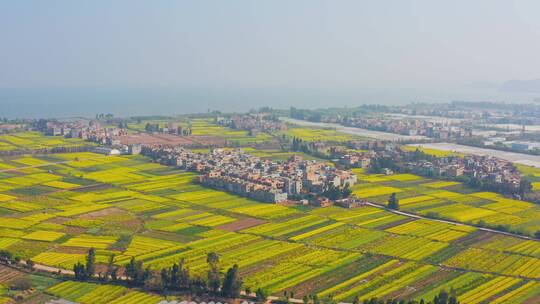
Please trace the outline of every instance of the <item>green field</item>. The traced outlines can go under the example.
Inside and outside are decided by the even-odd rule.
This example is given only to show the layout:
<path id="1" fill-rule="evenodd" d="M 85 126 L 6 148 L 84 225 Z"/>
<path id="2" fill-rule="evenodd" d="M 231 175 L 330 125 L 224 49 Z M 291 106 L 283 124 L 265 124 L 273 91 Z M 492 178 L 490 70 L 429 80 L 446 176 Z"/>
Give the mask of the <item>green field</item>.
<path id="1" fill-rule="evenodd" d="M 7 151 L 22 150 L 26 151 L 48 149 L 63 147 L 67 148 L 94 145 L 79 138 L 66 138 L 59 136 L 54 137 L 50 136 L 45 136 L 38 132 L 20 132 L 14 134 L 4 135 L 0 135 L 0 151 Z M 0 166 L 0 170 L 5 168 Z"/>
<path id="2" fill-rule="evenodd" d="M 540 277 L 540 242 L 482 232 L 475 228 L 425 220 L 416 220 L 375 207 L 363 207 L 349 210 L 337 207 L 319 208 L 286 206 L 262 203 L 202 187 L 192 182 L 194 174 L 158 165 L 141 156 L 103 156 L 90 153 L 72 153 L 6 158 L 0 164 L 20 168 L 5 173 L 0 184 L 0 247 L 36 263 L 70 269 L 75 262 L 82 261 L 89 247 L 97 249 L 97 263 L 104 263 L 113 252 L 116 256 L 115 263 L 123 267 L 133 256 L 154 269 L 170 266 L 184 257 L 194 275 L 205 276 L 207 270 L 206 255 L 210 252 L 219 253 L 221 270 L 238 263 L 246 286 L 252 289 L 263 288 L 274 294 L 293 290 L 296 298 L 307 294 L 330 295 L 340 301 L 351 301 L 355 296 L 419 298 L 443 286 L 455 288 L 463 303 L 479 303 L 487 299 L 505 301 L 505 297 L 520 298 L 516 303 L 525 302 L 536 294 Z M 391 193 L 397 192 L 403 209 L 423 214 L 434 212 L 464 222 L 497 221 L 530 231 L 538 230 L 538 207 L 524 202 L 505 199 L 493 193 L 472 193 L 458 184 L 445 184 L 408 174 L 387 176 L 366 175 L 359 169 L 360 183 L 352 189 L 359 196 L 383 203 Z M 49 288 L 47 293 L 81 303 L 88 303 L 95 297 L 101 303 L 159 302 L 159 297 L 112 286 L 67 282 Z M 460 278 L 471 280 L 474 284 L 462 287 Z M 28 170 L 25 166 L 40 163 L 44 166 Z"/>
<path id="3" fill-rule="evenodd" d="M 237 130 L 218 125 L 214 122 L 214 118 L 193 118 L 195 119 L 174 120 L 176 119 L 164 120 L 158 120 L 144 121 L 138 124 L 134 123 L 127 126 L 132 130 L 144 132 L 145 130 L 146 123 L 159 124 L 162 128 L 168 123 L 176 123 L 185 128 L 191 127 L 192 135 L 197 136 L 213 136 L 225 139 L 232 144 L 241 146 L 251 144 L 261 143 L 273 140 L 273 135 L 261 132 L 255 136 L 249 135 L 249 132 L 245 130 Z"/>
<path id="4" fill-rule="evenodd" d="M 495 227 L 501 227 L 527 235 L 531 235 L 540 230 L 540 206 L 529 202 L 511 199 L 493 192 L 478 192 L 458 182 L 450 181 L 438 181 L 408 174 L 383 175 L 379 174 L 364 174 L 362 170 L 358 170 L 359 183 L 353 187 L 353 193 L 358 196 L 380 204 L 386 204 L 390 193 L 396 193 L 402 210 L 422 215 L 440 218 L 465 223 Z"/>
<path id="5" fill-rule="evenodd" d="M 344 143 L 351 140 L 355 140 L 360 139 L 360 137 L 339 132 L 333 129 L 314 128 L 304 127 L 290 126 L 288 130 L 282 132 L 281 131 L 279 135 L 285 136 L 291 138 L 295 137 L 307 142 L 311 142 L 320 141 L 325 142 Z"/>

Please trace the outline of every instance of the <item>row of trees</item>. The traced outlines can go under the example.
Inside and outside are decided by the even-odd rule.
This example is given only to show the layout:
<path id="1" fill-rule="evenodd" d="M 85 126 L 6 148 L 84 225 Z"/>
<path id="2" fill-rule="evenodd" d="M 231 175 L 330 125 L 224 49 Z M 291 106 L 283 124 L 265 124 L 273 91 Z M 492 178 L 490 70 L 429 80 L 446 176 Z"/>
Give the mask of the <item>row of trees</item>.
<path id="1" fill-rule="evenodd" d="M 145 131 L 148 132 L 159 132 L 160 128 L 160 127 L 158 123 L 153 124 L 149 123 L 148 122 L 145 126 Z"/>
<path id="2" fill-rule="evenodd" d="M 220 295 L 224 297 L 233 298 L 239 297 L 243 285 L 243 281 L 240 275 L 238 266 L 236 264 L 229 268 L 224 275 L 221 273 L 219 265 L 219 256 L 215 253 L 209 253 L 207 256 L 207 263 L 209 268 L 206 279 L 196 276 L 192 276 L 188 267 L 183 259 L 169 267 L 165 267 L 158 272 L 152 270 L 148 267 L 145 267 L 142 261 L 137 261 L 134 256 L 125 267 L 123 276 L 118 276 L 119 268 L 114 263 L 114 254 L 110 256 L 105 273 L 101 272 L 96 274 L 95 265 L 95 251 L 92 247 L 88 252 L 84 263 L 79 262 L 74 264 L 73 268 L 75 279 L 82 281 L 97 279 L 104 282 L 124 282 L 131 286 L 142 287 L 146 289 L 166 294 L 170 292 L 187 292 L 191 294 L 201 295 L 206 294 Z"/>
<path id="3" fill-rule="evenodd" d="M 243 281 L 239 274 L 239 269 L 237 265 L 230 267 L 225 274 L 220 273 L 219 257 L 215 252 L 207 255 L 208 270 L 206 279 L 196 276 L 191 276 L 189 268 L 183 259 L 177 264 L 161 269 L 161 272 L 157 273 L 144 266 L 142 262 L 132 258 L 129 264 L 125 266 L 124 276 L 118 276 L 119 268 L 114 265 L 114 254 L 110 256 L 105 273 L 95 274 L 95 251 L 92 247 L 88 253 L 84 263 L 76 263 L 73 268 L 75 273 L 75 278 L 80 281 L 97 280 L 104 282 L 126 283 L 131 286 L 135 286 L 166 294 L 170 292 L 181 292 L 200 296 L 205 294 L 218 295 L 230 298 L 238 298 L 242 291 Z M 418 301 L 414 300 L 390 299 L 385 301 L 377 298 L 366 299 L 362 301 L 360 296 L 355 297 L 353 304 L 459 304 L 454 290 L 447 292 L 443 289 L 430 301 L 426 302 L 422 299 Z M 304 304 L 337 304 L 331 295 L 321 300 L 315 295 L 305 295 L 302 299 Z M 0 262 L 5 264 L 20 265 L 21 260 L 6 250 L 0 250 Z M 265 302 L 269 296 L 266 290 L 260 288 L 255 291 L 256 298 L 260 302 Z M 296 295 L 291 291 L 283 291 L 283 302 L 287 302 Z M 33 269 L 34 264 L 31 260 L 27 260 L 24 266 L 29 269 Z M 251 290 L 247 287 L 244 292 L 251 296 Z"/>
<path id="4" fill-rule="evenodd" d="M 319 158 L 327 159 L 329 156 L 326 154 L 318 151 L 316 145 L 318 144 L 315 142 L 305 141 L 300 138 L 296 137 L 293 137 L 291 142 L 291 150 L 295 152 L 301 152 L 312 155 Z M 287 136 L 286 135 L 282 135 L 282 139 L 284 140 L 288 140 Z"/>
<path id="5" fill-rule="evenodd" d="M 332 184 L 329 184 L 328 188 L 322 193 L 322 195 L 332 200 L 337 200 L 349 197 L 350 196 L 352 192 L 350 189 L 348 184 L 347 184 L 343 187 L 337 187 Z"/>
<path id="6" fill-rule="evenodd" d="M 158 132 L 161 130 L 162 130 L 159 124 L 157 123 L 147 123 L 145 126 L 145 131 L 148 132 L 152 133 L 154 132 Z M 179 134 L 177 135 L 188 136 L 192 134 L 192 130 L 191 123 L 190 125 L 189 123 L 187 128 L 178 127 L 178 129 L 174 131 L 177 133 Z M 127 128 L 127 123 L 126 126 Z"/>

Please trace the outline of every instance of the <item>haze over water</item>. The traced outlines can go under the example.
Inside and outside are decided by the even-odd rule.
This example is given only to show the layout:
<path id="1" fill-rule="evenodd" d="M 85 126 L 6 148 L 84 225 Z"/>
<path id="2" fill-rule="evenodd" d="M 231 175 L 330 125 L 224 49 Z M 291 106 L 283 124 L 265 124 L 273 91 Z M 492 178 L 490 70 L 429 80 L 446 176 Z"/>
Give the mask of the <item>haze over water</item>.
<path id="1" fill-rule="evenodd" d="M 332 107 L 346 106 L 351 107 L 367 104 L 399 105 L 414 102 L 449 102 L 453 100 L 480 101 L 531 102 L 540 94 L 530 93 L 506 93 L 482 90 L 455 90 L 450 93 L 454 98 L 448 99 L 446 93 L 439 92 L 418 92 L 403 90 L 376 91 L 372 90 L 351 90 L 329 91 L 313 89 L 203 89 L 177 89 L 157 88 L 153 89 L 131 88 L 108 89 L 100 88 L 69 88 L 65 89 L 55 88 L 53 89 L 0 89 L 0 117 L 16 118 L 71 117 L 77 116 L 92 117 L 97 113 L 112 113 L 117 116 L 150 115 L 168 115 L 207 112 L 209 110 L 217 110 L 227 112 L 242 112 L 264 106 L 287 109 L 291 106 L 305 108 Z"/>
<path id="2" fill-rule="evenodd" d="M 208 110 L 241 111 L 262 106 L 285 108 L 292 106 L 310 108 L 337 106 L 355 106 L 366 103 L 397 104 L 416 102 L 449 102 L 453 100 L 529 102 L 540 97 L 540 81 L 501 90 L 509 80 L 528 81 L 540 79 L 540 20 L 537 13 L 540 9 L 540 2 L 527 0 L 520 1 L 492 0 L 435 2 L 426 0 L 394 1 L 317 0 L 233 1 L 156 1 L 149 5 L 147 1 L 130 0 L 106 1 L 28 1 L 0 1 L 0 116 L 15 117 L 92 116 L 99 111 L 123 116 L 203 112 Z"/>

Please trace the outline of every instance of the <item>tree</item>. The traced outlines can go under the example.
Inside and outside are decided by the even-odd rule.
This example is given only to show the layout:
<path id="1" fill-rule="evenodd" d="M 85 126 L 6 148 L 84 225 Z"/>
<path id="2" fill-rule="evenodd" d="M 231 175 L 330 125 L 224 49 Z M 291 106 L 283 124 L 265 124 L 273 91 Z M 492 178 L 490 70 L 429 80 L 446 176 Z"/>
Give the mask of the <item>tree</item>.
<path id="1" fill-rule="evenodd" d="M 185 259 L 182 258 L 180 261 L 179 268 L 178 280 L 178 284 L 180 288 L 188 289 L 190 285 L 190 271 L 186 264 L 185 263 Z"/>
<path id="2" fill-rule="evenodd" d="M 163 291 L 164 289 L 163 283 L 160 276 L 154 274 L 150 274 L 148 278 L 146 279 L 144 283 L 144 287 L 146 290 L 155 291 Z"/>
<path id="3" fill-rule="evenodd" d="M 358 295 L 356 295 L 353 301 L 353 304 L 360 304 L 360 299 Z"/>
<path id="4" fill-rule="evenodd" d="M 86 277 L 86 272 L 84 264 L 77 262 L 73 267 L 74 276 L 76 280 L 86 280 L 87 276 Z"/>
<path id="5" fill-rule="evenodd" d="M 29 258 L 26 262 L 26 266 L 29 270 L 33 271 L 34 269 L 35 263 L 30 259 Z"/>
<path id="6" fill-rule="evenodd" d="M 6 250 L 0 250 L 0 260 L 2 260 L 6 262 L 11 263 L 13 259 L 13 255 L 10 251 Z"/>
<path id="7" fill-rule="evenodd" d="M 179 289 L 179 266 L 175 263 L 174 263 L 171 269 L 170 274 L 170 287 L 173 289 Z"/>
<path id="8" fill-rule="evenodd" d="M 351 190 L 349 185 L 347 182 L 341 192 L 343 198 L 347 198 L 348 197 L 352 194 L 352 190 Z"/>
<path id="9" fill-rule="evenodd" d="M 227 272 L 223 281 L 222 290 L 222 295 L 231 298 L 235 298 L 239 297 L 241 288 L 243 284 L 243 280 L 239 277 L 238 266 L 236 263 L 233 267 L 229 268 Z"/>
<path id="10" fill-rule="evenodd" d="M 134 257 L 132 257 L 129 264 L 125 266 L 125 274 L 130 283 L 136 285 L 143 285 L 146 280 L 150 277 L 150 271 L 148 268 L 144 269 L 142 261 L 136 261 Z"/>
<path id="11" fill-rule="evenodd" d="M 125 267 L 125 273 L 126 277 L 132 281 L 134 281 L 136 277 L 136 275 L 137 269 L 136 271 L 137 266 L 136 265 L 137 263 L 134 256 L 130 259 L 130 263 Z"/>
<path id="12" fill-rule="evenodd" d="M 433 300 L 433 304 L 459 304 L 459 303 L 455 294 L 455 292 L 453 289 L 449 294 L 446 290 L 442 289 L 434 298 Z"/>
<path id="13" fill-rule="evenodd" d="M 332 294 L 330 294 L 324 299 L 324 303 L 329 304 L 335 304 L 337 303 L 334 299 Z"/>
<path id="14" fill-rule="evenodd" d="M 173 264 L 173 266 L 169 268 L 163 268 L 160 273 L 160 277 L 164 291 L 169 289 L 174 290 L 189 290 L 191 282 L 190 279 L 189 268 L 185 264 L 185 260 L 181 259 L 179 264 Z"/>
<path id="15" fill-rule="evenodd" d="M 219 264 L 219 257 L 216 253 L 212 252 L 210 252 L 207 256 L 207 262 L 209 266 L 208 277 L 208 285 L 211 291 L 216 292 L 217 292 L 220 286 L 221 282 L 219 271 L 218 262 Z"/>
<path id="16" fill-rule="evenodd" d="M 108 261 L 107 270 L 105 274 L 105 280 L 117 281 L 117 274 L 118 268 L 114 266 L 115 253 L 111 254 Z"/>
<path id="17" fill-rule="evenodd" d="M 198 277 L 197 277 L 192 280 L 191 281 L 189 285 L 190 285 L 190 289 L 191 293 L 197 295 L 197 296 L 201 296 L 203 294 L 207 291 L 207 286 L 205 280 L 202 279 Z"/>
<path id="18" fill-rule="evenodd" d="M 87 255 L 86 260 L 86 274 L 87 278 L 91 278 L 94 275 L 95 271 L 95 250 L 94 248 L 90 248 Z"/>
<path id="19" fill-rule="evenodd" d="M 90 278 L 92 278 L 95 272 L 95 250 L 94 248 L 90 248 L 86 257 L 86 264 L 80 263 L 82 262 L 78 262 L 73 266 L 73 270 L 75 278 L 75 279 L 84 281 Z"/>
<path id="20" fill-rule="evenodd" d="M 256 291 L 256 297 L 257 301 L 262 302 L 266 302 L 268 295 L 267 291 L 261 288 L 258 288 Z"/>
<path id="21" fill-rule="evenodd" d="M 160 276 L 161 274 L 161 279 L 164 291 L 165 290 L 167 290 L 170 286 L 171 285 L 170 282 L 171 282 L 170 273 L 169 269 L 165 268 L 164 267 L 161 271 Z"/>
<path id="22" fill-rule="evenodd" d="M 524 195 L 527 193 L 531 192 L 533 188 L 531 180 L 531 176 L 526 176 L 521 179 L 519 187 L 519 194 Z"/>
<path id="23" fill-rule="evenodd" d="M 396 193 L 392 193 L 388 201 L 387 207 L 390 209 L 397 210 L 399 210 L 399 201 L 396 195 Z"/>

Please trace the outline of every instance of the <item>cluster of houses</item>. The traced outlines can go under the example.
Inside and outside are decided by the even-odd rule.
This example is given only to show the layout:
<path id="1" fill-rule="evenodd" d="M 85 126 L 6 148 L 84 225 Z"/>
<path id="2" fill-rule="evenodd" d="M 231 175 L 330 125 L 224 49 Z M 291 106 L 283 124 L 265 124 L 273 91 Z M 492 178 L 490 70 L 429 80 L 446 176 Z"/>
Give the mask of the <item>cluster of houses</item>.
<path id="1" fill-rule="evenodd" d="M 468 155 L 463 157 L 446 157 L 436 158 L 432 161 L 422 160 L 415 162 L 408 162 L 406 165 L 408 171 L 420 174 L 420 175 L 439 176 L 454 178 L 465 176 L 483 181 L 484 182 L 499 185 L 504 188 L 517 190 L 520 186 L 522 178 L 521 173 L 508 161 L 498 158 L 488 156 Z"/>
<path id="2" fill-rule="evenodd" d="M 13 132 L 18 131 L 23 131 L 28 129 L 28 125 L 24 123 L 1 123 L 0 121 L 0 134 Z"/>
<path id="3" fill-rule="evenodd" d="M 181 136 L 188 136 L 192 134 L 192 129 L 190 124 L 185 125 L 184 127 L 181 123 L 177 122 L 168 122 L 162 127 L 158 124 L 147 123 L 145 127 L 145 131 L 153 133 L 160 133 L 176 135 Z"/>
<path id="4" fill-rule="evenodd" d="M 201 184 L 265 202 L 277 203 L 287 201 L 291 195 L 312 194 L 314 198 L 312 203 L 318 205 L 326 204 L 327 200 L 319 197 L 331 185 L 338 188 L 355 185 L 357 179 L 356 175 L 348 170 L 342 170 L 321 162 L 304 160 L 295 154 L 286 161 L 276 161 L 257 157 L 246 153 L 238 149 L 215 149 L 208 153 L 195 153 L 180 147 L 168 147 L 156 146 L 154 147 L 143 147 L 142 154 L 146 155 L 161 163 L 176 166 L 183 169 L 200 173 L 198 179 Z"/>
<path id="5" fill-rule="evenodd" d="M 343 125 L 398 134 L 413 136 L 424 136 L 443 140 L 454 139 L 461 139 L 473 137 L 472 127 L 452 126 L 445 123 L 429 121 L 424 119 L 399 119 L 377 118 L 353 117 L 348 117 L 343 121 Z"/>
<path id="6" fill-rule="evenodd" d="M 220 125 L 228 127 L 235 129 L 245 130 L 249 131 L 251 136 L 256 136 L 258 132 L 272 132 L 283 131 L 287 130 L 287 125 L 283 122 L 271 118 L 268 113 L 249 113 L 251 114 L 233 116 L 229 118 L 223 117 L 217 117 L 216 122 Z"/>
<path id="7" fill-rule="evenodd" d="M 53 136 L 63 136 L 67 138 L 79 138 L 100 144 L 113 146 L 120 145 L 120 142 L 116 141 L 115 137 L 127 135 L 127 131 L 125 129 L 116 127 L 103 127 L 98 120 L 79 120 L 75 121 L 64 122 L 56 121 L 47 121 L 41 128 L 46 135 Z"/>
<path id="8" fill-rule="evenodd" d="M 330 148 L 330 156 L 334 159 L 340 164 L 346 167 L 361 168 L 368 168 L 371 162 L 371 160 L 377 153 L 373 150 L 360 151 L 356 150 L 348 149 L 344 147 L 337 146 Z"/>

